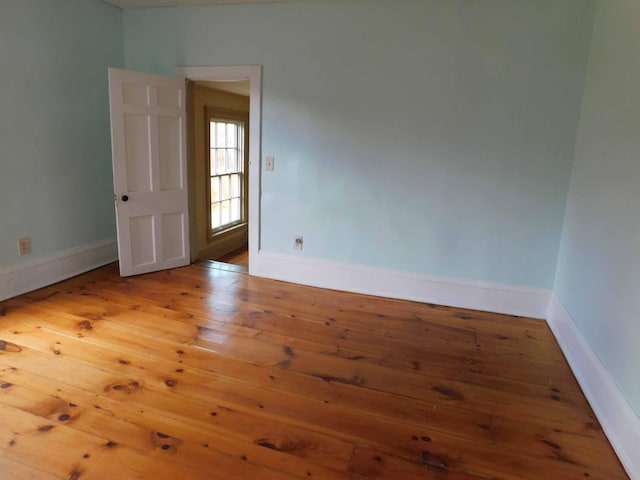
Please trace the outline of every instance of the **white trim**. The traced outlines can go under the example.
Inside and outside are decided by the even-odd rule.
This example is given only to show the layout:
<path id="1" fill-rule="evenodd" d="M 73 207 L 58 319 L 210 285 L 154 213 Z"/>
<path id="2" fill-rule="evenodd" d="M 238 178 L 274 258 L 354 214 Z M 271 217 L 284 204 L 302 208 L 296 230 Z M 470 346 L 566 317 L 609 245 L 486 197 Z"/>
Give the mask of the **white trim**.
<path id="1" fill-rule="evenodd" d="M 545 289 L 521 287 L 429 276 L 419 274 L 362 266 L 260 251 L 255 262 L 253 275 L 324 288 L 348 291 L 358 293 L 423 302 L 537 318 L 545 318 L 551 290 Z"/>
<path id="2" fill-rule="evenodd" d="M 191 80 L 226 81 L 235 81 L 250 80 L 250 98 L 249 127 L 250 131 L 249 146 L 249 211 L 248 228 L 249 274 L 256 275 L 255 260 L 258 256 L 259 248 L 260 230 L 261 150 L 262 96 L 262 66 L 203 66 L 201 67 L 181 67 L 176 69 L 177 74 Z"/>
<path id="3" fill-rule="evenodd" d="M 0 301 L 49 285 L 86 272 L 117 260 L 117 244 L 115 238 L 105 240 L 87 245 L 72 248 L 46 256 L 30 262 L 0 269 Z"/>
<path id="4" fill-rule="evenodd" d="M 640 442 L 640 418 L 635 412 L 617 386 L 614 380 L 602 364 L 579 330 L 568 312 L 554 293 L 550 297 L 547 320 L 584 393 L 602 426 L 604 431 L 631 479 L 640 480 L 640 457 L 638 453 Z"/>

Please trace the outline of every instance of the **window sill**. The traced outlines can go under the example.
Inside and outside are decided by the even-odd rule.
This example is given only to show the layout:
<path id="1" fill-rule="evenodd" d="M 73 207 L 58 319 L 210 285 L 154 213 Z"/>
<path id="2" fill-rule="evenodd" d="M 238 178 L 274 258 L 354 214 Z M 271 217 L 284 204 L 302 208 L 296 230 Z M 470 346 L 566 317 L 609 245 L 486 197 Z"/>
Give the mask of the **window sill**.
<path id="1" fill-rule="evenodd" d="M 217 231 L 209 233 L 208 238 L 209 242 L 215 241 L 220 238 L 224 236 L 230 236 L 236 234 L 240 234 L 248 230 L 248 225 L 247 221 L 242 223 L 236 224 L 224 229 Z"/>

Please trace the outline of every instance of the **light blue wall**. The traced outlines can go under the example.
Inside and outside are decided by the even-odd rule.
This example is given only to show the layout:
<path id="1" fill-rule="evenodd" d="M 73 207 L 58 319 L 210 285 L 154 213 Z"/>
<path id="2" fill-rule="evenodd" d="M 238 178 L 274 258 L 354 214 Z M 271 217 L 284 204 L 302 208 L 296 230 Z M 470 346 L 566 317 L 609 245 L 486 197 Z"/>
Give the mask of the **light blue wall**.
<path id="1" fill-rule="evenodd" d="M 614 378 L 636 412 L 640 414 L 640 245 L 640 57 L 637 52 L 640 41 L 640 2 L 629 0 L 606 1 L 599 2 L 598 7 L 570 187 L 555 286 L 555 291 L 606 368 Z"/>
<path id="2" fill-rule="evenodd" d="M 291 254 L 293 234 L 303 234 L 305 256 L 435 275 L 550 288 L 553 282 L 592 24 L 593 4 L 588 0 L 446 0 L 359 0 L 312 1 L 292 3 L 134 10 L 124 11 L 125 62 L 128 69 L 172 74 L 176 66 L 263 64 L 263 154 L 276 156 L 276 171 L 262 177 L 262 249 Z"/>
<path id="3" fill-rule="evenodd" d="M 0 0 L 0 267 L 28 261 L 72 247 L 86 244 L 115 236 L 108 105 L 107 66 L 123 66 L 122 12 L 98 0 Z M 21 236 L 31 236 L 33 255 L 18 258 L 16 242 Z"/>

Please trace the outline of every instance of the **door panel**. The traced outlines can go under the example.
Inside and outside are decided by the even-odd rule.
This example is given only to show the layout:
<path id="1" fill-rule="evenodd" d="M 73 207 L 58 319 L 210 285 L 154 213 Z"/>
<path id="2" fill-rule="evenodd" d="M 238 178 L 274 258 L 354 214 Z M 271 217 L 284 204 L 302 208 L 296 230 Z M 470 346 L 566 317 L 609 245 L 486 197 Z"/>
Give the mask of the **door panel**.
<path id="1" fill-rule="evenodd" d="M 186 179 L 185 85 L 184 79 L 113 69 L 109 69 L 109 80 L 114 178 L 120 271 L 123 276 L 132 275 L 181 266 L 189 263 L 188 218 L 188 203 Z"/>
<path id="2" fill-rule="evenodd" d="M 130 114 L 125 113 L 123 118 L 124 122 L 125 159 L 126 171 L 127 193 L 142 192 L 148 192 L 152 190 L 151 169 L 149 164 L 150 156 L 150 147 L 148 139 L 150 135 L 150 129 L 149 120 L 146 115 Z"/>
<path id="3" fill-rule="evenodd" d="M 160 173 L 160 190 L 164 191 L 166 190 L 183 189 L 183 178 L 181 165 L 179 161 L 180 157 L 181 137 L 180 119 L 176 117 L 164 116 L 158 118 L 159 141 L 160 143 L 159 153 Z"/>
<path id="4" fill-rule="evenodd" d="M 182 212 L 175 212 L 173 213 L 167 213 L 162 215 L 162 226 L 163 230 L 162 235 L 165 240 L 164 245 L 164 256 L 163 260 L 168 261 L 182 258 L 185 254 L 185 247 L 182 236 L 179 233 L 185 228 L 184 215 Z"/>
<path id="5" fill-rule="evenodd" d="M 154 218 L 150 215 L 144 216 L 133 216 L 129 218 L 130 232 L 131 258 L 132 267 L 142 267 L 156 263 L 155 238 L 154 233 Z"/>

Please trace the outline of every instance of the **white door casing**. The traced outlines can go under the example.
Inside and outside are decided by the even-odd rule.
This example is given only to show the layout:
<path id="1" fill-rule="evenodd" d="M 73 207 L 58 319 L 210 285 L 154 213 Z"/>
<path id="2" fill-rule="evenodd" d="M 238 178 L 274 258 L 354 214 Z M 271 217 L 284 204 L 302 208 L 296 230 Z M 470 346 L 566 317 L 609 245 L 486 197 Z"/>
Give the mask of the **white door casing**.
<path id="1" fill-rule="evenodd" d="M 123 277 L 187 265 L 190 261 L 189 248 L 188 193 L 187 189 L 185 79 L 109 68 L 109 84 L 114 184 L 120 273 Z"/>

